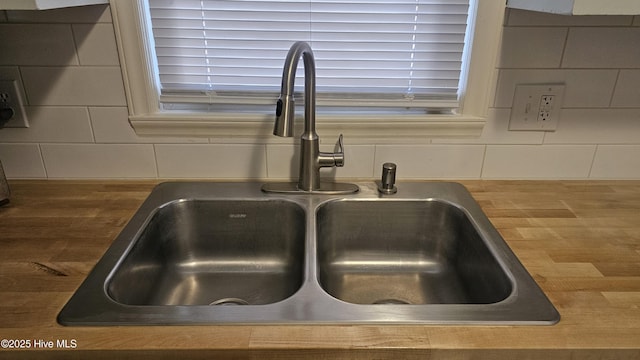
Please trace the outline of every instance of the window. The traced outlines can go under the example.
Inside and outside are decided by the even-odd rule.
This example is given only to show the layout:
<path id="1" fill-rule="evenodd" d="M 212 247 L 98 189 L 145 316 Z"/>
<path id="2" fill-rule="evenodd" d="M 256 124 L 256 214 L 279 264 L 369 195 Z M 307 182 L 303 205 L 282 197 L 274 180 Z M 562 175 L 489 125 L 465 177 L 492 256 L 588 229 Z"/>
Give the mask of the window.
<path id="1" fill-rule="evenodd" d="M 262 0 L 217 0 L 193 1 L 148 0 L 162 95 L 193 94 L 191 101 L 214 102 L 222 96 L 224 104 L 235 101 L 273 104 L 279 91 L 283 60 L 292 41 L 308 41 L 313 48 L 316 60 L 318 94 L 325 104 L 336 105 L 392 106 L 457 109 L 458 92 L 470 0 L 444 1 L 406 0 L 360 0 L 338 1 L 296 0 L 284 1 Z M 300 92 L 304 74 L 299 66 L 297 86 Z M 338 102 L 346 97 L 349 101 Z"/>
<path id="2" fill-rule="evenodd" d="M 375 139 L 478 134 L 484 122 L 482 118 L 488 107 L 488 95 L 494 87 L 494 71 L 505 3 L 500 1 L 438 0 L 348 0 L 301 0 L 279 1 L 268 0 L 186 1 L 156 0 L 112 0 L 112 11 L 118 37 L 133 127 L 141 134 L 198 134 L 212 136 L 269 137 L 272 124 L 272 108 L 279 90 L 282 67 L 287 50 L 294 40 L 310 41 L 316 58 L 319 107 L 333 110 L 318 113 L 318 130 L 324 128 L 359 137 Z M 295 82 L 301 86 L 303 74 L 301 65 Z"/>

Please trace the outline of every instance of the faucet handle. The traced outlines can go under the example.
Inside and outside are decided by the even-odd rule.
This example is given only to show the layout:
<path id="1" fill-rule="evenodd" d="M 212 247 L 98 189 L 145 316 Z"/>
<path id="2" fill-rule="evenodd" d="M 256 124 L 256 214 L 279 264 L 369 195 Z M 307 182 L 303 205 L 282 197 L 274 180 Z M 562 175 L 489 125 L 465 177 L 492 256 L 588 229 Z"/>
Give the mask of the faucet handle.
<path id="1" fill-rule="evenodd" d="M 343 167 L 344 165 L 344 151 L 343 134 L 340 134 L 337 142 L 334 148 L 334 152 L 335 166 L 338 167 Z"/>
<path id="2" fill-rule="evenodd" d="M 343 137 L 341 133 L 334 148 L 334 152 L 319 152 L 317 160 L 319 167 L 344 167 L 344 154 Z"/>

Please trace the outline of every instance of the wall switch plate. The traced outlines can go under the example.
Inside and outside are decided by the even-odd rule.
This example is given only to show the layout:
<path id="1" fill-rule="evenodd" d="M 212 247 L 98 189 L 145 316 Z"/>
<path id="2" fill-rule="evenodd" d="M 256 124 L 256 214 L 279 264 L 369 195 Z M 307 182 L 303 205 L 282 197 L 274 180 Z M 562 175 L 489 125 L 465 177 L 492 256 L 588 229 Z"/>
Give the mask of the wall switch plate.
<path id="1" fill-rule="evenodd" d="M 509 130 L 516 131 L 520 130 L 529 131 L 555 131 L 560 117 L 564 94 L 565 84 L 521 84 L 516 86 L 509 124 Z"/>
<path id="2" fill-rule="evenodd" d="M 21 94 L 22 94 L 22 90 L 18 81 L 14 80 L 0 80 L 0 123 L 6 121 L 3 127 L 25 128 L 29 127 L 28 121 L 24 107 Z"/>

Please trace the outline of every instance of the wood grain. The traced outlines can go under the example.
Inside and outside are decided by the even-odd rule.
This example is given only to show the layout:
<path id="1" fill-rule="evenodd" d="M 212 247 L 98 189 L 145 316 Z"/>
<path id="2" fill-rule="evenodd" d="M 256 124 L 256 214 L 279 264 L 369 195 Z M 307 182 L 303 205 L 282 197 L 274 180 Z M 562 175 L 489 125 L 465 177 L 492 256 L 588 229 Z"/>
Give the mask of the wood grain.
<path id="1" fill-rule="evenodd" d="M 76 339 L 78 347 L 67 351 L 73 357 L 114 358 L 116 350 L 119 357 L 172 358 L 186 355 L 180 351 L 189 350 L 188 358 L 331 359 L 499 359 L 506 358 L 529 359 L 640 359 L 640 181 L 463 181 L 524 265 L 561 313 L 562 321 L 554 326 L 249 326 L 64 327 L 57 324 L 56 315 L 155 185 L 157 181 L 11 181 L 12 203 L 0 209 L 0 339 Z M 44 358 L 60 355 L 60 351 L 23 351 L 0 349 L 0 358 Z"/>

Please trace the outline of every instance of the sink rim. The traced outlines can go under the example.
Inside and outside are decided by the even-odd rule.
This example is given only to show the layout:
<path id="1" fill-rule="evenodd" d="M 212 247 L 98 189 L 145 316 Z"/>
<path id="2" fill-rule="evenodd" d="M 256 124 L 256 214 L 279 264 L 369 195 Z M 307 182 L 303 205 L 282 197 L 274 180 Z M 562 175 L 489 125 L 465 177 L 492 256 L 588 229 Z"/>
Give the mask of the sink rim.
<path id="1" fill-rule="evenodd" d="M 380 195 L 374 182 L 358 183 L 361 192 L 348 195 L 294 195 L 265 193 L 261 191 L 262 182 L 165 182 L 156 186 L 60 312 L 57 319 L 60 324 L 81 326 L 134 325 L 246 324 L 390 324 L 487 325 L 552 325 L 559 321 L 560 315 L 502 238 L 465 187 L 459 183 L 441 182 L 398 183 L 398 193 L 394 195 Z M 187 305 L 129 305 L 118 303 L 107 295 L 107 278 L 124 258 L 129 249 L 148 223 L 151 213 L 160 206 L 172 201 L 189 200 L 244 200 L 261 201 L 279 199 L 298 204 L 305 212 L 306 228 L 303 265 L 303 284 L 293 295 L 278 302 L 261 305 L 227 306 Z M 502 301 L 490 304 L 434 304 L 414 305 L 376 304 L 364 305 L 348 303 L 335 298 L 323 290 L 318 281 L 317 272 L 316 212 L 322 203 L 347 199 L 363 199 L 390 201 L 437 199 L 450 202 L 466 213 L 485 242 L 489 242 L 493 255 L 504 262 L 504 270 L 513 282 L 511 294 Z M 528 303 L 540 304 L 540 309 L 532 309 Z"/>

